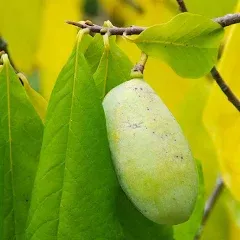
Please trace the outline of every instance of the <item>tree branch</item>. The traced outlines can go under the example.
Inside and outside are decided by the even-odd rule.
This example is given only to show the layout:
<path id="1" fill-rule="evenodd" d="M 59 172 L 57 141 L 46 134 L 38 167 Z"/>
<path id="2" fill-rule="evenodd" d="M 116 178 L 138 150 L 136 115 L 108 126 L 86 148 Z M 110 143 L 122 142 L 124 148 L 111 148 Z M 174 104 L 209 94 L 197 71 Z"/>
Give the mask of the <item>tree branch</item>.
<path id="1" fill-rule="evenodd" d="M 195 236 L 194 240 L 199 240 L 201 236 L 205 225 L 213 209 L 216 204 L 216 203 L 224 189 L 224 183 L 221 177 L 218 177 L 216 183 L 214 190 L 209 198 L 206 203 L 205 206 L 204 212 L 201 224 L 196 235 Z"/>
<path id="2" fill-rule="evenodd" d="M 66 21 L 67 24 L 73 25 L 83 29 L 86 28 L 90 29 L 90 32 L 95 33 L 99 33 L 103 35 L 108 31 L 111 35 L 124 35 L 122 34 L 131 35 L 138 35 L 146 29 L 146 27 L 130 26 L 132 27 L 118 27 L 106 28 L 98 25 L 92 24 L 92 23 L 88 21 L 84 22 L 85 21 L 78 22 L 70 21 Z"/>
<path id="3" fill-rule="evenodd" d="M 185 4 L 184 0 L 177 0 L 177 2 L 179 6 L 181 12 L 188 12 L 187 8 Z"/>
<path id="4" fill-rule="evenodd" d="M 215 80 L 218 85 L 222 91 L 226 96 L 228 99 L 237 110 L 240 111 L 240 102 L 238 98 L 237 97 L 226 83 L 216 68 L 217 67 L 213 67 L 213 69 L 211 71 L 212 76 Z"/>
<path id="5" fill-rule="evenodd" d="M 226 27 L 240 22 L 240 13 L 236 13 L 234 14 L 228 14 L 222 17 L 220 17 L 213 19 L 215 22 L 219 23 L 222 27 Z"/>
<path id="6" fill-rule="evenodd" d="M 111 35 L 124 35 L 122 34 L 131 35 L 138 35 L 146 29 L 146 27 L 135 26 L 127 27 L 113 27 L 107 28 L 97 25 L 96 25 L 89 21 L 81 21 L 79 22 L 71 21 L 70 20 L 65 22 L 68 24 L 73 25 L 83 29 L 87 28 L 93 33 L 99 33 L 103 35 L 104 34 L 105 34 L 107 30 Z M 229 26 L 233 24 L 240 23 L 240 13 L 235 13 L 237 14 L 228 14 L 222 17 L 220 17 L 213 19 L 212 20 L 218 23 L 223 27 L 225 27 Z M 183 0 L 177 0 L 181 10 L 186 12 L 187 10 Z"/>

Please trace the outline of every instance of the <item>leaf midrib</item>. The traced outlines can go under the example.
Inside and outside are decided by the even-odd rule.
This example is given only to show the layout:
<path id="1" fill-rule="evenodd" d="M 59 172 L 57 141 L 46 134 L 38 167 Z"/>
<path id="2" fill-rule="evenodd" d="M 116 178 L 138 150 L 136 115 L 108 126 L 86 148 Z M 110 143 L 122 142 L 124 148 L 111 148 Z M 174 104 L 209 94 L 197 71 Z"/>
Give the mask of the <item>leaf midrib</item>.
<path id="1" fill-rule="evenodd" d="M 10 80 L 9 69 L 9 65 L 7 62 L 5 65 L 6 69 L 6 73 L 7 89 L 7 98 L 8 116 L 8 129 L 9 147 L 9 157 L 10 165 L 12 190 L 12 204 L 14 223 L 14 230 L 15 234 L 14 234 L 16 237 L 16 225 L 15 208 L 16 210 L 15 203 L 15 197 L 14 184 L 13 167 L 12 150 L 12 142 L 11 123 L 11 119 L 10 102 Z"/>
<path id="2" fill-rule="evenodd" d="M 78 57 L 79 46 L 79 42 L 81 41 L 82 36 L 79 36 L 77 40 L 76 47 L 75 59 L 74 74 L 73 83 L 72 92 L 71 105 L 69 121 L 69 124 L 67 138 L 67 142 L 65 158 L 64 165 L 64 173 L 62 183 L 62 190 L 60 198 L 59 207 L 58 219 L 57 232 L 56 237 L 60 236 L 59 235 L 59 228 L 60 222 L 61 208 L 63 195 L 64 183 L 66 172 L 66 165 L 67 153 L 69 146 L 69 137 L 71 126 L 71 122 L 73 108 L 74 94 L 76 81 L 77 75 Z"/>
<path id="3" fill-rule="evenodd" d="M 108 73 L 109 61 L 109 55 L 110 49 L 105 49 L 106 53 L 107 60 L 106 65 L 105 73 L 104 80 L 104 90 L 102 98 L 104 98 L 105 94 L 106 96 L 107 88 L 106 90 L 107 84 Z"/>
<path id="4" fill-rule="evenodd" d="M 167 45 L 171 45 L 175 47 L 181 47 L 190 48 L 207 49 L 216 49 L 216 47 L 206 47 L 189 44 L 183 43 L 178 43 L 173 41 L 173 42 L 166 41 L 152 40 L 150 41 L 146 40 L 142 40 L 140 41 L 136 41 L 137 44 L 156 44 Z"/>

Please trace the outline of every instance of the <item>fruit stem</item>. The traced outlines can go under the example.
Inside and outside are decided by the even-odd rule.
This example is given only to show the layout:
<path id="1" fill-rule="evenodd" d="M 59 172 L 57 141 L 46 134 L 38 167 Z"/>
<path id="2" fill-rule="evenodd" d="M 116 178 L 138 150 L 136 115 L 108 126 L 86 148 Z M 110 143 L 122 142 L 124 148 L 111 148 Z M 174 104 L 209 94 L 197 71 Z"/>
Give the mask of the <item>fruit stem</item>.
<path id="1" fill-rule="evenodd" d="M 139 62 L 134 66 L 131 72 L 131 78 L 143 78 L 143 74 L 145 67 L 146 64 L 148 59 L 148 55 L 146 53 L 142 52 L 141 55 Z"/>

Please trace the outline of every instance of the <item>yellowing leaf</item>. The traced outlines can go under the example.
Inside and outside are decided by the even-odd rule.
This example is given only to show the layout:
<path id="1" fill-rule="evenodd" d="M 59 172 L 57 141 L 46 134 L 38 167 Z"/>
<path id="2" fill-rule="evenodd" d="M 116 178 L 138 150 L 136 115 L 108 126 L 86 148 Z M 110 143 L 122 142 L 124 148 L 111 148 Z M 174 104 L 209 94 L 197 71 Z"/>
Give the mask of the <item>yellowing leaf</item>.
<path id="1" fill-rule="evenodd" d="M 22 82 L 28 97 L 29 97 L 30 101 L 32 104 L 35 110 L 43 122 L 44 122 L 47 108 L 47 101 L 36 91 L 31 87 L 27 79 L 22 73 L 18 73 L 18 77 L 20 78 Z"/>
<path id="2" fill-rule="evenodd" d="M 24 72 L 28 73 L 32 70 L 35 56 L 38 44 L 38 41 L 41 28 L 41 24 L 43 7 L 43 0 L 35 0 L 31 1 L 27 0 L 0 0 L 1 11 L 0 18 L 0 33 L 8 43 L 8 47 L 11 55 L 17 68 Z"/>
<path id="3" fill-rule="evenodd" d="M 66 20 L 76 20 L 81 19 L 81 16 L 79 15 L 81 7 L 80 2 L 82 0 L 70 0 L 66 2 L 65 0 L 60 0 L 56 1 L 48 0 L 50 1 L 45 1 L 45 5 L 43 19 L 43 24 L 40 42 L 40 45 L 37 57 L 37 61 L 40 68 L 40 74 L 41 80 L 40 87 L 41 92 L 46 99 L 48 99 L 52 90 L 53 86 L 60 71 L 62 67 L 66 61 L 70 53 L 74 43 L 76 36 L 77 31 L 75 28 L 70 26 L 65 23 Z"/>
<path id="4" fill-rule="evenodd" d="M 240 114 L 235 108 L 227 99 L 227 98 L 216 84 L 213 89 L 207 106 L 205 110 L 204 119 L 205 124 L 209 132 L 210 133 L 218 151 L 218 155 L 224 180 L 235 198 L 240 201 L 240 193 L 239 189 L 240 183 L 240 166 L 239 162 L 240 150 Z M 218 68 L 220 73 L 229 86 L 237 96 L 240 96 L 240 84 L 239 80 L 240 68 L 238 57 L 240 53 L 240 25 L 234 25 L 231 29 L 228 40 L 219 65 Z M 240 8 L 239 4 L 238 11 Z"/>

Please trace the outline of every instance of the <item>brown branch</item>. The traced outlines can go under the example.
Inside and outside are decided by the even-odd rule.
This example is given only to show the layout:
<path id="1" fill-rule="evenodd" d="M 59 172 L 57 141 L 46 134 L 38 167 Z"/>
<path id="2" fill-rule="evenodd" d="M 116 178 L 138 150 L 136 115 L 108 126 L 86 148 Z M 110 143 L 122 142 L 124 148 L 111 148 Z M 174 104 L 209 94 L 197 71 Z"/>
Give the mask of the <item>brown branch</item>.
<path id="1" fill-rule="evenodd" d="M 177 0 L 177 2 L 179 6 L 181 12 L 188 12 L 187 8 L 185 4 L 184 0 Z"/>
<path id="2" fill-rule="evenodd" d="M 216 204 L 216 203 L 224 189 L 224 183 L 221 177 L 218 177 L 216 183 L 215 187 L 211 195 L 207 201 L 205 205 L 204 213 L 203 215 L 201 224 L 196 235 L 195 236 L 194 240 L 199 240 L 202 234 L 204 227 L 206 223 L 209 218 L 210 215 Z"/>
<path id="3" fill-rule="evenodd" d="M 83 29 L 87 28 L 93 33 L 99 33 L 103 35 L 104 34 L 105 34 L 107 30 L 111 35 L 124 35 L 122 34 L 131 35 L 137 35 L 144 31 L 146 27 L 135 26 L 127 27 L 113 27 L 107 28 L 97 25 L 93 24 L 89 21 L 83 21 L 79 22 L 71 21 L 66 21 L 68 24 L 76 26 Z M 233 24 L 240 23 L 240 13 L 235 13 L 237 14 L 228 14 L 222 17 L 220 17 L 213 19 L 212 20 L 218 23 L 223 27 L 225 27 L 229 26 Z M 183 0 L 177 0 L 181 10 L 183 11 L 187 11 L 187 9 L 185 5 Z"/>
<path id="4" fill-rule="evenodd" d="M 103 35 L 108 31 L 111 35 L 124 35 L 122 34 L 131 35 L 137 35 L 144 31 L 147 28 L 145 27 L 139 27 L 135 26 L 127 27 L 117 27 L 107 28 L 97 25 L 93 24 L 89 24 L 89 22 L 88 21 L 84 22 L 78 22 L 70 21 L 66 21 L 68 24 L 76 26 L 83 29 L 86 28 L 90 29 L 90 32 L 95 33 L 99 33 Z"/>
<path id="5" fill-rule="evenodd" d="M 215 80 L 218 85 L 222 91 L 226 96 L 228 99 L 237 110 L 240 111 L 240 102 L 238 98 L 237 97 L 226 83 L 216 68 L 217 67 L 213 67 L 213 69 L 211 71 L 212 76 Z"/>
<path id="6" fill-rule="evenodd" d="M 228 14 L 222 17 L 220 17 L 213 19 L 215 22 L 219 23 L 222 27 L 226 27 L 240 22 L 240 13 L 236 13 L 234 14 Z"/>

